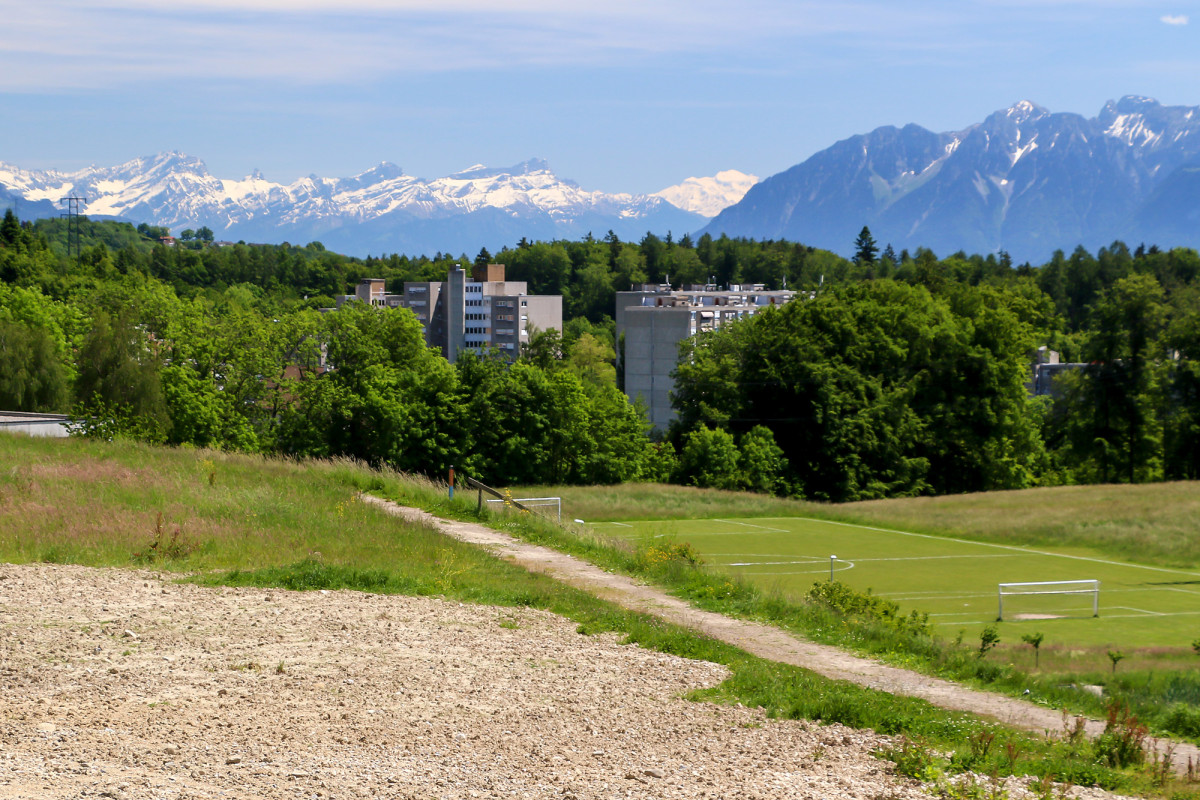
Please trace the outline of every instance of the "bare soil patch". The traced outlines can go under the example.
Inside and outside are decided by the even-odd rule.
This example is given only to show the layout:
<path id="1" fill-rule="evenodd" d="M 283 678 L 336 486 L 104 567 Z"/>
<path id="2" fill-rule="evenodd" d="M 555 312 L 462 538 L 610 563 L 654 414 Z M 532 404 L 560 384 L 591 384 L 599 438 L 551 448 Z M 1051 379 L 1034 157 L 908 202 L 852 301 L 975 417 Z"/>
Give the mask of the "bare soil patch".
<path id="1" fill-rule="evenodd" d="M 724 668 L 622 645 L 612 636 L 580 636 L 570 622 L 540 611 L 462 605 L 434 599 L 328 592 L 204 588 L 165 582 L 153 573 L 50 565 L 0 566 L 0 796 L 8 798 L 429 797 L 713 798 L 926 797 L 918 785 L 892 775 L 890 764 L 870 755 L 886 742 L 879 736 L 842 727 L 767 720 L 758 710 L 691 703 L 681 695 L 724 679 Z"/>

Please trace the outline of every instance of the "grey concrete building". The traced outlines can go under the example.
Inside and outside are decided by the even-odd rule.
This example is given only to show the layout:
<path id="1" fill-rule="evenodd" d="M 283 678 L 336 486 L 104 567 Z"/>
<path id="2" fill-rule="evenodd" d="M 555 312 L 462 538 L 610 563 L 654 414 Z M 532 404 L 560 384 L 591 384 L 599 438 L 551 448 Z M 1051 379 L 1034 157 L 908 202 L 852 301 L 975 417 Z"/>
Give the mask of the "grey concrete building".
<path id="1" fill-rule="evenodd" d="M 1030 396 L 1048 396 L 1058 397 L 1060 393 L 1054 386 L 1056 378 L 1066 373 L 1082 370 L 1087 367 L 1087 363 L 1080 363 L 1062 362 L 1059 353 L 1046 346 L 1041 346 L 1036 352 L 1031 371 L 1031 380 L 1025 385 Z"/>
<path id="2" fill-rule="evenodd" d="M 680 342 L 699 333 L 713 330 L 771 307 L 784 304 L 795 298 L 798 293 L 789 290 L 767 291 L 762 284 L 732 285 L 722 290 L 715 285 L 691 286 L 681 290 L 672 290 L 668 284 L 637 286 L 627 292 L 618 292 L 616 306 L 616 330 L 618 345 L 618 368 L 624 368 L 624 391 L 632 402 L 640 398 L 646 405 L 650 421 L 656 429 L 665 429 L 677 416 L 671 404 L 674 381 L 671 375 L 678 363 Z"/>
<path id="3" fill-rule="evenodd" d="M 557 295 L 528 295 L 526 281 L 506 281 L 504 264 L 476 266 L 469 281 L 463 269 L 451 269 L 446 281 L 405 282 L 401 294 L 386 294 L 383 279 L 364 279 L 356 289 L 356 294 L 343 297 L 342 302 L 356 300 L 381 306 L 406 308 L 413 312 L 423 327 L 427 344 L 438 348 L 451 363 L 464 351 L 501 353 L 509 362 L 516 360 L 533 332 L 551 329 L 562 330 L 562 297 Z"/>
<path id="4" fill-rule="evenodd" d="M 11 411 L 0 411 L 0 432 L 23 434 L 36 437 L 42 437 L 63 438 L 69 435 L 67 424 L 69 419 L 67 415 Z"/>

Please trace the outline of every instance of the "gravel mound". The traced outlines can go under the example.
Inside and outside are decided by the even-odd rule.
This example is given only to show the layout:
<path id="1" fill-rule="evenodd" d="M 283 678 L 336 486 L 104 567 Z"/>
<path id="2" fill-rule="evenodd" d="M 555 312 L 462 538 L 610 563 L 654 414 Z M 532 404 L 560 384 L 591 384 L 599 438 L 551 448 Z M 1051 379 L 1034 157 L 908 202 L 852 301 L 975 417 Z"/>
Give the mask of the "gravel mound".
<path id="1" fill-rule="evenodd" d="M 725 668 L 622 645 L 616 636 L 582 636 L 568 620 L 535 610 L 463 605 L 436 599 L 328 592 L 204 588 L 170 583 L 153 573 L 53 565 L 0 566 L 0 797 L 11 798 L 526 798 L 927 798 L 919 784 L 892 775 L 891 765 L 870 755 L 888 742 L 881 736 L 837 726 L 767 720 L 759 710 L 686 702 L 684 693 L 723 681 Z"/>

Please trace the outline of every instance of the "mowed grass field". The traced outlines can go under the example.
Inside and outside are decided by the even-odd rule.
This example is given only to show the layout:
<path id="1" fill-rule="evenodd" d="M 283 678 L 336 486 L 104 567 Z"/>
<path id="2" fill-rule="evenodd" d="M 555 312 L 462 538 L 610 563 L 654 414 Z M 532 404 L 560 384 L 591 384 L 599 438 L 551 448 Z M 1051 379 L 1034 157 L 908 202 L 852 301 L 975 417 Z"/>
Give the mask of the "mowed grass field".
<path id="1" fill-rule="evenodd" d="M 896 601 L 904 611 L 926 612 L 940 634 L 952 639 L 962 630 L 964 641 L 976 641 L 985 626 L 997 624 L 1002 642 L 1017 643 L 1023 634 L 1044 633 L 1046 646 L 1110 647 L 1116 649 L 1153 648 L 1185 648 L 1200 635 L 1200 570 L 1124 562 L 1091 548 L 1023 546 L 898 531 L 881 527 L 798 517 L 758 517 L 675 520 L 636 520 L 592 523 L 597 530 L 635 541 L 688 541 L 708 562 L 789 597 L 800 597 L 817 581 L 830 579 L 831 557 L 834 579 Z M 1092 616 L 1092 594 L 1005 597 L 1005 621 L 997 623 L 999 582 L 1069 581 L 1085 579 L 1100 580 L 1099 617 Z"/>

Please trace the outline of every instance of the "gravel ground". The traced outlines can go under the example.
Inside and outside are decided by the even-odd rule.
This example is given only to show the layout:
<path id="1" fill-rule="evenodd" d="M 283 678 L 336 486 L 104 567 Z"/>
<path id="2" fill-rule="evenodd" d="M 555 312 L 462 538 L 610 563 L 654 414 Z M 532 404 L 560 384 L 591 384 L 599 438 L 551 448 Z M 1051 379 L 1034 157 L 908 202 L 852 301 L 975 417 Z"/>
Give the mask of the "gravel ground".
<path id="1" fill-rule="evenodd" d="M 616 636 L 580 636 L 571 622 L 544 612 L 455 604 L 436 599 L 325 592 L 203 588 L 165 582 L 153 573 L 65 566 L 0 566 L 0 798 L 343 798 L 915 798 L 928 796 L 919 784 L 893 775 L 891 765 L 870 755 L 887 740 L 845 727 L 766 719 L 758 710 L 687 702 L 682 694 L 723 680 L 725 668 L 619 644 Z"/>

